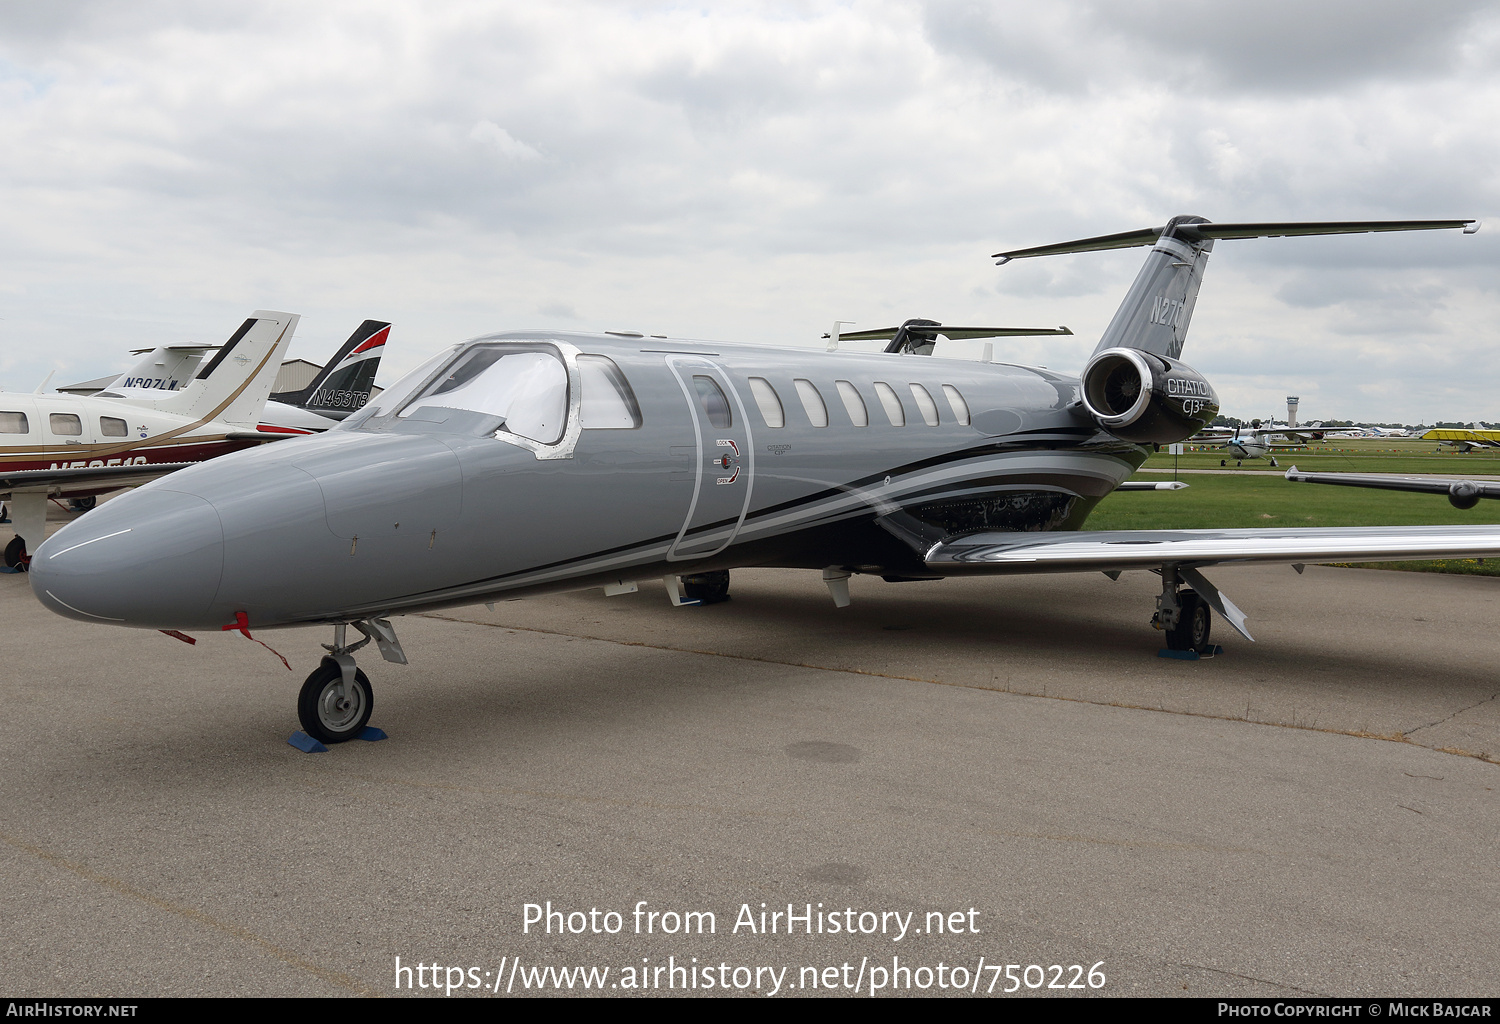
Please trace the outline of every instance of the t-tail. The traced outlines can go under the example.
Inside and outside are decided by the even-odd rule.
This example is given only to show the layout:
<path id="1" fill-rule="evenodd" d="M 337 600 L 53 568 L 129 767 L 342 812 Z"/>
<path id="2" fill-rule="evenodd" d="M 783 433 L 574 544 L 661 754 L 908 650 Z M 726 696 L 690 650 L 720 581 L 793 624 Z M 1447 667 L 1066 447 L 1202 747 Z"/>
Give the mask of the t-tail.
<path id="1" fill-rule="evenodd" d="M 213 345 L 163 345 L 151 350 L 137 350 L 131 353 L 144 356 L 137 364 L 118 377 L 104 390 L 117 391 L 121 389 L 144 389 L 166 391 L 175 391 L 186 385 L 195 375 L 201 364 L 203 355 L 218 347 Z"/>
<path id="2" fill-rule="evenodd" d="M 1000 265 L 1019 258 L 1145 246 L 1151 246 L 1150 253 L 1080 376 L 1081 402 L 1098 425 L 1114 435 L 1139 444 L 1166 444 L 1187 439 L 1207 424 L 1218 412 L 1217 396 L 1201 375 L 1179 361 L 1207 261 L 1215 240 L 1226 239 L 1442 229 L 1460 229 L 1470 235 L 1481 226 L 1476 220 L 1212 223 L 1199 216 L 1181 215 L 1162 226 L 994 254 Z"/>
<path id="3" fill-rule="evenodd" d="M 1174 360 L 1181 354 L 1207 260 L 1215 240 L 1302 235 L 1319 235 L 1460 228 L 1470 235 L 1481 225 L 1474 220 L 1224 223 L 1218 225 L 1198 216 L 1180 215 L 1163 226 L 994 254 L 1000 264 L 1019 258 L 1151 245 L 1152 249 L 1125 298 L 1097 345 L 1095 355 L 1114 348 L 1136 349 Z"/>
<path id="4" fill-rule="evenodd" d="M 204 422 L 219 420 L 254 430 L 300 318 L 297 314 L 259 310 L 252 314 L 187 385 L 177 391 L 166 393 L 154 403 L 158 410 L 190 417 Z"/>
<path id="5" fill-rule="evenodd" d="M 342 419 L 361 408 L 368 402 L 391 325 L 387 322 L 365 320 L 308 386 L 299 391 L 277 393 L 270 396 L 272 400 L 305 409 L 335 419 Z"/>

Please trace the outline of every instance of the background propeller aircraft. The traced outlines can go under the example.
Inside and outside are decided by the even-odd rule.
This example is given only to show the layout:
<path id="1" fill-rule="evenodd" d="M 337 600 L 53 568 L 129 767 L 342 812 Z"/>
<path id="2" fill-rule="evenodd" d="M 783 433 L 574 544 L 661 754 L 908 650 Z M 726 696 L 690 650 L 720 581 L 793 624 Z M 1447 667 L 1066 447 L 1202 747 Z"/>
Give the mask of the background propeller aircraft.
<path id="1" fill-rule="evenodd" d="M 294 314 L 257 310 L 182 390 L 138 389 L 151 395 L 149 401 L 130 401 L 117 397 L 0 393 L 0 497 L 7 500 L 16 535 L 4 550 L 7 567 L 24 567 L 45 533 L 46 502 L 52 497 L 86 498 L 115 489 L 144 483 L 190 464 L 278 438 L 256 430 L 260 413 L 300 317 Z"/>
<path id="2" fill-rule="evenodd" d="M 327 430 L 368 402 L 392 324 L 368 319 L 359 326 L 311 382 L 301 390 L 270 394 L 259 416 L 259 429 L 267 433 L 304 434 Z M 179 378 L 190 379 L 203 354 L 219 346 L 172 346 L 154 350 L 150 356 L 110 386 L 96 393 L 96 397 L 118 399 L 159 409 L 162 401 L 171 402 L 171 392 L 179 386 Z"/>
<path id="3" fill-rule="evenodd" d="M 1483 429 L 1476 427 L 1469 428 L 1437 428 L 1427 431 L 1421 435 L 1421 440 L 1435 440 L 1443 445 L 1457 448 L 1463 454 L 1475 449 L 1484 449 L 1500 447 L 1500 430 Z"/>
<path id="4" fill-rule="evenodd" d="M 1304 448 L 1310 442 L 1323 440 L 1327 436 L 1342 433 L 1332 428 L 1327 429 L 1308 427 L 1291 428 L 1284 426 L 1261 427 L 1258 419 L 1248 428 L 1207 428 L 1192 439 L 1226 449 L 1231 457 L 1239 461 L 1270 457 L 1270 465 L 1277 466 L 1273 451 Z M 1221 466 L 1227 462 L 1221 459 Z"/>
<path id="5" fill-rule="evenodd" d="M 372 640 L 387 660 L 406 663 L 389 618 L 407 612 L 587 588 L 629 593 L 640 579 L 664 578 L 673 603 L 721 598 L 736 565 L 820 570 L 835 604 L 846 605 L 854 572 L 896 581 L 959 575 L 1148 569 L 1162 576 L 1153 622 L 1175 650 L 1207 648 L 1212 608 L 1248 639 L 1244 616 L 1201 572 L 1222 563 L 1337 561 L 1500 554 L 1500 526 L 1079 532 L 1091 509 L 1142 465 L 1153 446 L 1189 439 L 1214 418 L 1220 405 L 1210 384 L 1179 359 L 1206 262 L 1216 239 L 1473 227 L 1470 221 L 1217 224 L 1180 216 L 1161 227 L 997 254 L 1000 260 L 1149 245 L 1145 263 L 1079 377 L 1034 367 L 883 353 L 833 353 L 621 335 L 527 331 L 484 335 L 439 354 L 326 434 L 217 459 L 126 494 L 58 531 L 35 555 L 30 584 L 47 608 L 86 621 L 167 630 L 210 630 L 332 625 L 330 652 L 303 685 L 297 708 L 304 730 L 325 742 L 359 736 L 373 706 L 373 689 L 352 654 Z"/>

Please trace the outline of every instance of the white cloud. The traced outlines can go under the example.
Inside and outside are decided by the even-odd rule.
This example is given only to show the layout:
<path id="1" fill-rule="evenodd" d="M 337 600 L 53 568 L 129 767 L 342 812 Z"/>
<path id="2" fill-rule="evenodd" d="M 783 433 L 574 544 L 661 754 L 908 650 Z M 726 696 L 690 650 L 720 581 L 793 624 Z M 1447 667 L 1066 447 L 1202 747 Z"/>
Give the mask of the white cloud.
<path id="1" fill-rule="evenodd" d="M 1015 356 L 1077 367 L 1129 284 L 1139 253 L 1095 253 L 995 268 L 984 257 L 997 249 L 1146 226 L 1187 211 L 1220 220 L 1483 215 L 1500 206 L 1496 18 L 1481 3 L 1212 5 L 1184 0 L 1127 3 L 767 2 L 691 8 L 670 4 L 263 0 L 231 5 L 146 1 L 20 4 L 0 29 L 0 228 L 6 239 L 0 297 L 0 385 L 30 388 L 55 364 L 62 376 L 91 377 L 123 363 L 125 349 L 160 337 L 226 334 L 251 307 L 290 308 L 305 314 L 297 353 L 321 359 L 366 315 L 396 321 L 389 361 L 396 370 L 461 335 L 577 317 L 576 326 L 811 345 L 836 317 L 872 325 L 911 317 L 1071 325 L 1073 342 L 1016 341 Z M 1483 367 L 1496 341 L 1499 240 L 1487 233 L 1223 242 L 1214 254 L 1186 354 L 1217 383 L 1223 373 L 1239 402 L 1264 406 L 1319 382 L 1333 415 L 1379 419 L 1500 418 L 1493 382 L 1452 366 Z M 1451 351 L 1458 363 L 1406 356 Z M 1455 382 L 1472 406 L 1453 410 Z"/>

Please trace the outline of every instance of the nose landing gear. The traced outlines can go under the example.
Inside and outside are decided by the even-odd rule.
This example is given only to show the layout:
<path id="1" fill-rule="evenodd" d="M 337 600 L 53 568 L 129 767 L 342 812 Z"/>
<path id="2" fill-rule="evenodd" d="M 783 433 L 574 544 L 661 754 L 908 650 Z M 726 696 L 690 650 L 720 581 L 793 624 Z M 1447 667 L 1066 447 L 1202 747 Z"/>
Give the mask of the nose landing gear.
<path id="1" fill-rule="evenodd" d="M 353 666 L 352 658 L 325 657 L 303 685 L 298 700 L 298 717 L 305 733 L 324 743 L 340 743 L 355 738 L 364 730 L 373 709 L 373 694 L 367 675 Z M 346 680 L 343 661 L 352 671 Z"/>
<path id="2" fill-rule="evenodd" d="M 304 732 L 323 743 L 341 743 L 361 736 L 367 726 L 373 707 L 373 689 L 366 674 L 357 668 L 352 654 L 374 640 L 385 660 L 407 665 L 407 659 L 389 621 L 381 617 L 334 625 L 335 643 L 323 645 L 329 653 L 304 683 L 298 698 L 298 716 Z M 353 625 L 365 638 L 354 644 L 345 644 L 347 625 Z"/>

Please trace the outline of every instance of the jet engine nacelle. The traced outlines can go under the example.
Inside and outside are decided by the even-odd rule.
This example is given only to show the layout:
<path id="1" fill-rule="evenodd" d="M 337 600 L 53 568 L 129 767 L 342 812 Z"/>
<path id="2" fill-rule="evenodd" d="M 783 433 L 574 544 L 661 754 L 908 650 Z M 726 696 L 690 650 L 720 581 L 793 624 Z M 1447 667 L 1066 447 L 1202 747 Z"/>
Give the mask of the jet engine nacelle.
<path id="1" fill-rule="evenodd" d="M 1120 438 L 1139 444 L 1164 444 L 1182 441 L 1198 433 L 1218 415 L 1219 405 L 1215 392 L 1201 375 L 1183 363 L 1135 348 L 1109 348 L 1094 355 L 1081 375 L 1082 403 L 1103 429 Z"/>

